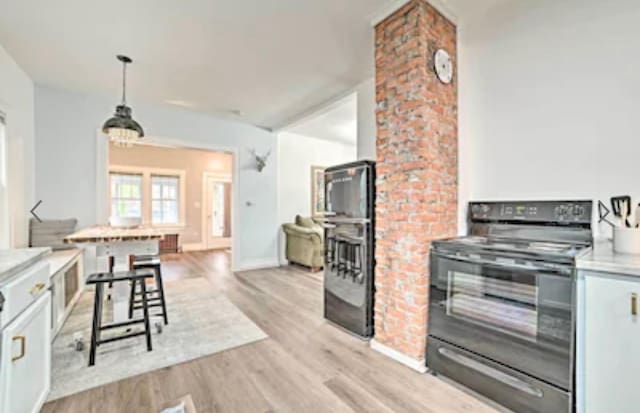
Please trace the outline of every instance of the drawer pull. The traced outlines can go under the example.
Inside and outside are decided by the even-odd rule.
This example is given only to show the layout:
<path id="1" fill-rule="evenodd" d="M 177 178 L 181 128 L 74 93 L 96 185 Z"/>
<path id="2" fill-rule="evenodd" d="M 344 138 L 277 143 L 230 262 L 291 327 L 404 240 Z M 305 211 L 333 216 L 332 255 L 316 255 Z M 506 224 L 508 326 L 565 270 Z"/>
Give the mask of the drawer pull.
<path id="1" fill-rule="evenodd" d="M 636 293 L 632 293 L 631 296 L 631 312 L 632 316 L 637 316 L 638 310 L 638 297 Z"/>
<path id="2" fill-rule="evenodd" d="M 476 371 L 493 379 L 533 397 L 542 398 L 544 394 L 541 390 L 517 378 L 491 367 L 451 350 L 442 347 L 437 350 L 444 357 L 468 368 Z"/>
<path id="3" fill-rule="evenodd" d="M 33 295 L 34 295 L 38 293 L 43 290 L 46 286 L 44 283 L 38 283 L 33 286 L 34 287 L 30 290 L 30 294 Z"/>
<path id="4" fill-rule="evenodd" d="M 21 343 L 21 350 L 20 355 L 12 357 L 12 362 L 14 362 L 24 357 L 26 353 L 26 337 L 22 335 L 17 335 L 19 336 L 15 336 L 11 339 L 14 341 L 18 341 L 18 339 Z"/>

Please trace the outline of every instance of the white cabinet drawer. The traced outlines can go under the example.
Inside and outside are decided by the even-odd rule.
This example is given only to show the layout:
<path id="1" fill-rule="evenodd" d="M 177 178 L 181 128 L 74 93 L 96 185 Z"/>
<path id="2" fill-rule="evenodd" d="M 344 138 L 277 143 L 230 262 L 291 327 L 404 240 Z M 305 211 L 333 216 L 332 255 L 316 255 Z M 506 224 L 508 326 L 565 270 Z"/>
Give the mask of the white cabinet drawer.
<path id="1" fill-rule="evenodd" d="M 12 280 L 0 288 L 0 292 L 3 296 L 5 300 L 2 311 L 0 314 L 0 327 L 4 327 L 28 306 L 34 302 L 46 292 L 49 285 L 49 264 L 45 262 L 38 262 L 13 278 Z"/>

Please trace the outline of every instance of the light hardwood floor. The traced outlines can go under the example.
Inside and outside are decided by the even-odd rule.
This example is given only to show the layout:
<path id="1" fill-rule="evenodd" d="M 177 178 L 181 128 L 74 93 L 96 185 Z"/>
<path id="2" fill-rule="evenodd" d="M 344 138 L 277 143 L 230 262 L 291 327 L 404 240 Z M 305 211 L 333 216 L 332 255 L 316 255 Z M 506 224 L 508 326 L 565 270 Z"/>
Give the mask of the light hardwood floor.
<path id="1" fill-rule="evenodd" d="M 156 412 L 169 401 L 190 394 L 198 413 L 229 412 L 416 412 L 426 413 L 495 412 L 495 407 L 440 378 L 416 373 L 370 349 L 367 343 L 351 336 L 324 321 L 322 315 L 322 275 L 309 273 L 296 268 L 288 267 L 233 273 L 229 271 L 229 256 L 223 253 L 195 252 L 163 256 L 163 269 L 167 282 L 190 277 L 205 277 L 269 335 L 268 339 L 182 364 L 169 367 L 83 392 L 45 405 L 42 412 L 84 413 L 89 412 Z"/>

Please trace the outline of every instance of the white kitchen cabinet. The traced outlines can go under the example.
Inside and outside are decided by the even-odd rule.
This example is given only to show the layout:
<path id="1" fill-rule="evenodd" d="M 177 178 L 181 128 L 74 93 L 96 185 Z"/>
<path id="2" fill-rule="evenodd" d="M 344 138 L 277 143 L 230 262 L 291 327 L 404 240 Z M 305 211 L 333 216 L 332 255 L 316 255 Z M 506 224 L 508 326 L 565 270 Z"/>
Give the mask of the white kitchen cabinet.
<path id="1" fill-rule="evenodd" d="M 640 411 L 640 387 L 638 387 L 638 372 L 640 372 L 640 278 L 593 271 L 580 271 L 578 294 L 578 338 L 577 357 L 578 411 L 586 413 L 635 413 Z"/>
<path id="2" fill-rule="evenodd" d="M 2 367 L 0 381 L 2 385 L 0 389 L 1 401 L 0 412 L 23 413 L 35 413 L 39 411 L 46 398 L 50 388 L 51 356 L 50 324 L 51 316 L 51 294 L 47 291 L 2 330 L 1 345 L 2 349 L 0 363 Z"/>
<path id="3" fill-rule="evenodd" d="M 64 292 L 65 288 L 65 278 L 63 273 L 58 273 L 51 278 L 51 284 L 50 291 L 51 289 L 52 313 L 52 321 L 51 325 L 52 331 L 52 338 L 56 335 L 57 331 L 64 321 L 65 313 L 65 296 Z"/>
<path id="4" fill-rule="evenodd" d="M 51 277 L 52 313 L 51 327 L 52 331 L 51 338 L 53 340 L 60 330 L 83 291 L 84 282 L 83 259 L 82 250 L 66 250 L 56 251 L 42 259 L 49 264 Z"/>

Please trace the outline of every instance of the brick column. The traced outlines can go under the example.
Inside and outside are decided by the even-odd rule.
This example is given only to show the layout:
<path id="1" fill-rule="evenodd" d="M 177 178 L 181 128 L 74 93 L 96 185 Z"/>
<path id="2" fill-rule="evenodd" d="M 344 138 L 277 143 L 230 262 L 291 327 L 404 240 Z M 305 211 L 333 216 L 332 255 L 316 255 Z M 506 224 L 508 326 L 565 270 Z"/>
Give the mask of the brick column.
<path id="1" fill-rule="evenodd" d="M 413 0 L 376 26 L 377 173 L 376 228 L 376 251 L 375 342 L 410 358 L 418 365 L 424 362 L 427 332 L 429 279 L 429 248 L 432 240 L 456 235 L 457 215 L 457 73 L 454 68 L 454 81 L 449 85 L 439 82 L 433 68 L 434 53 L 441 47 L 451 55 L 456 69 L 456 26 L 423 0 Z"/>

